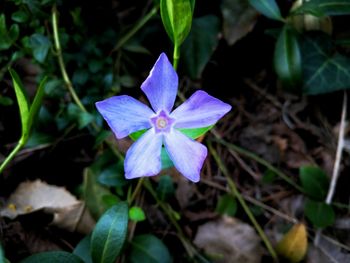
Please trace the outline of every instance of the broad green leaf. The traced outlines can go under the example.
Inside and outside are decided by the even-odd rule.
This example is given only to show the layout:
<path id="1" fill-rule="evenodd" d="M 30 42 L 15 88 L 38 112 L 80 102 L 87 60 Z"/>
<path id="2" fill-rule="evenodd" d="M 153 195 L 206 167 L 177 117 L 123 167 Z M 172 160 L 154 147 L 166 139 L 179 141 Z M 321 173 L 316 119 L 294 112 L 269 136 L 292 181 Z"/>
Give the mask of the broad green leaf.
<path id="1" fill-rule="evenodd" d="M 29 104 L 27 95 L 23 85 L 18 75 L 13 69 L 9 69 L 12 79 L 18 104 L 19 108 L 20 115 L 22 128 L 22 136 L 29 133 L 28 125 L 29 113 Z"/>
<path id="2" fill-rule="evenodd" d="M 42 104 L 43 97 L 45 92 L 45 84 L 47 80 L 47 77 L 44 77 L 40 83 L 37 90 L 33 101 L 30 107 L 27 125 L 28 129 L 28 131 L 29 133 L 31 129 L 34 121 L 39 111 Z M 29 136 L 29 134 L 26 135 Z"/>
<path id="3" fill-rule="evenodd" d="M 267 17 L 272 19 L 277 20 L 283 21 L 283 19 L 281 15 L 280 10 L 275 0 L 249 0 L 249 3 L 256 9 L 261 13 Z"/>
<path id="4" fill-rule="evenodd" d="M 172 263 L 173 261 L 168 249 L 161 240 L 156 237 L 152 235 L 139 235 L 134 238 L 131 243 L 131 249 L 129 257 L 129 262 L 132 263 Z"/>
<path id="5" fill-rule="evenodd" d="M 348 0 L 314 0 L 310 1 L 303 1 L 302 5 L 291 12 L 291 15 L 301 14 L 308 13 L 317 16 L 323 16 L 328 15 L 332 16 L 341 15 L 345 15 L 350 14 L 350 1 Z"/>
<path id="6" fill-rule="evenodd" d="M 49 251 L 51 252 L 46 252 L 35 254 L 21 261 L 20 263 L 39 263 L 37 262 L 44 263 L 83 263 L 83 261 L 77 256 L 73 254 L 67 252 L 61 251 Z"/>
<path id="7" fill-rule="evenodd" d="M 286 87 L 292 88 L 297 86 L 300 84 L 302 77 L 302 62 L 301 53 L 297 36 L 295 31 L 288 26 L 284 26 L 278 38 L 275 49 L 274 58 L 274 64 L 275 70 L 279 78 Z"/>
<path id="8" fill-rule="evenodd" d="M 333 208 L 329 205 L 323 202 L 319 202 L 311 200 L 307 200 L 305 203 L 304 211 L 306 216 L 310 221 L 313 225 L 319 228 L 323 228 L 329 226 L 333 224 L 335 220 L 335 214 Z"/>
<path id="9" fill-rule="evenodd" d="M 329 180 L 326 174 L 323 170 L 318 167 L 306 166 L 302 166 L 299 170 L 299 175 L 302 187 L 305 193 L 311 197 L 311 198 L 322 201 L 326 198 L 327 193 L 329 184 Z"/>
<path id="10" fill-rule="evenodd" d="M 175 191 L 175 189 L 173 181 L 171 176 L 167 175 L 164 175 L 159 178 L 157 189 L 156 188 L 157 194 L 158 196 L 161 201 L 165 201 L 170 197 L 174 195 Z"/>
<path id="11" fill-rule="evenodd" d="M 1 14 L 0 17 L 0 50 L 6 50 L 10 48 L 17 39 L 19 35 L 19 28 L 17 24 L 12 24 L 9 30 L 7 30 L 6 22 L 6 18 L 4 14 Z"/>
<path id="12" fill-rule="evenodd" d="M 120 200 L 117 195 L 112 194 L 102 195 L 102 200 L 104 203 L 108 208 L 108 209 L 110 208 L 120 201 Z"/>
<path id="13" fill-rule="evenodd" d="M 5 263 L 6 261 L 5 262 L 5 257 L 3 249 L 1 243 L 0 244 L 0 263 Z"/>
<path id="14" fill-rule="evenodd" d="M 216 207 L 215 211 L 219 213 L 219 214 L 233 216 L 236 214 L 237 208 L 237 204 L 235 198 L 233 198 L 233 196 L 229 194 L 225 194 L 221 196 L 220 196 L 217 204 Z"/>
<path id="15" fill-rule="evenodd" d="M 100 185 L 97 181 L 97 176 L 92 169 L 88 168 L 87 167 L 84 171 L 83 194 L 83 199 L 84 199 L 89 210 L 94 218 L 97 219 L 105 212 L 108 207 L 103 201 L 103 196 L 106 195 L 110 194 L 110 191 L 104 187 Z"/>
<path id="16" fill-rule="evenodd" d="M 126 185 L 127 183 L 124 176 L 124 165 L 123 161 L 119 160 L 116 164 L 109 166 L 102 171 L 98 177 L 98 182 L 104 185 L 112 187 L 118 187 Z"/>
<path id="17" fill-rule="evenodd" d="M 174 165 L 167 152 L 164 147 L 162 147 L 161 154 L 162 169 L 166 169 L 174 166 Z"/>
<path id="18" fill-rule="evenodd" d="M 19 10 L 15 12 L 11 15 L 12 20 L 19 23 L 23 23 L 28 21 L 29 17 L 28 13 L 26 11 L 22 10 Z"/>
<path id="19" fill-rule="evenodd" d="M 50 50 L 51 44 L 50 40 L 45 36 L 41 34 L 35 33 L 30 37 L 29 42 L 32 49 L 34 58 L 41 63 L 45 61 L 47 55 L 49 50 Z"/>
<path id="20" fill-rule="evenodd" d="M 121 202 L 106 211 L 97 223 L 92 233 L 91 240 L 91 253 L 94 263 L 114 263 L 117 257 L 120 253 L 124 243 L 127 235 L 128 219 L 128 207 L 125 202 Z"/>
<path id="21" fill-rule="evenodd" d="M 191 31 L 186 40 L 183 44 L 182 49 L 182 56 L 184 64 L 190 77 L 194 79 L 199 78 L 206 65 L 210 59 L 218 44 L 219 39 L 218 35 L 221 29 L 220 24 L 218 17 L 212 15 L 208 15 L 193 20 Z"/>
<path id="22" fill-rule="evenodd" d="M 85 237 L 78 243 L 73 252 L 73 254 L 81 258 L 84 262 L 85 263 L 93 263 L 91 256 L 90 249 L 91 236 L 89 235 Z"/>
<path id="23" fill-rule="evenodd" d="M 134 206 L 129 209 L 129 216 L 130 220 L 137 222 L 144 221 L 146 218 L 145 214 L 142 208 L 140 207 Z"/>
<path id="24" fill-rule="evenodd" d="M 188 0 L 161 0 L 160 5 L 161 19 L 162 17 L 163 24 L 168 35 L 174 44 L 174 45 L 179 47 L 185 39 L 189 32 L 191 27 L 194 3 L 194 1 Z"/>
<path id="25" fill-rule="evenodd" d="M 303 91 L 304 93 L 313 95 L 332 92 L 339 90 L 350 88 L 350 58 L 347 57 L 335 51 L 330 38 L 325 34 L 316 34 L 318 35 L 307 36 L 304 38 L 302 48 L 301 47 L 302 53 L 303 76 L 304 80 Z"/>

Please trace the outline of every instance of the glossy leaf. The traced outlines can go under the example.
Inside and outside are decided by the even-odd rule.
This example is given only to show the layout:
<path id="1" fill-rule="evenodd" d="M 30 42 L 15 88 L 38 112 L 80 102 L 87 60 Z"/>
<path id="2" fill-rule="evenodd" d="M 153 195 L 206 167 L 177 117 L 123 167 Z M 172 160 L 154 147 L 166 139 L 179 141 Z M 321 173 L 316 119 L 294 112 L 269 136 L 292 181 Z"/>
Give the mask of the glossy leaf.
<path id="1" fill-rule="evenodd" d="M 85 237 L 78 243 L 73 252 L 73 254 L 81 258 L 84 262 L 85 263 L 93 263 L 91 256 L 90 249 L 91 236 L 89 235 Z"/>
<path id="2" fill-rule="evenodd" d="M 127 235 L 128 219 L 128 207 L 125 202 L 121 202 L 106 211 L 97 223 L 92 233 L 91 240 L 91 253 L 94 263 L 114 263 L 117 257 L 120 253 L 125 241 Z"/>
<path id="3" fill-rule="evenodd" d="M 160 239 L 152 235 L 141 235 L 134 238 L 131 243 L 131 249 L 129 257 L 129 262 L 132 263 L 169 263 L 173 262 L 172 257 L 171 257 L 167 247 L 163 243 Z"/>
<path id="4" fill-rule="evenodd" d="M 304 1 L 302 5 L 291 12 L 292 15 L 298 14 L 302 14 L 307 13 L 312 14 L 316 16 L 323 16 L 328 15 L 332 16 L 341 15 L 345 15 L 350 14 L 350 1 L 346 0 L 314 0 L 310 1 Z"/>
<path id="5" fill-rule="evenodd" d="M 327 194 L 329 183 L 329 179 L 326 174 L 323 170 L 317 167 L 307 166 L 302 166 L 299 170 L 299 174 L 302 187 L 305 193 L 311 197 L 312 198 L 321 201 L 325 199 Z"/>
<path id="6" fill-rule="evenodd" d="M 8 31 L 6 24 L 6 18 L 4 14 L 1 14 L 0 17 L 0 50 L 6 50 L 10 48 L 17 39 L 19 35 L 19 28 L 17 24 L 15 24 L 11 25 L 10 29 Z"/>
<path id="7" fill-rule="evenodd" d="M 304 93 L 313 95 L 332 92 L 339 90 L 350 88 L 350 58 L 347 57 L 335 51 L 330 38 L 325 34 L 318 34 L 316 35 L 312 35 L 304 38 L 302 48 L 302 54 L 303 60 L 302 60 L 304 80 L 303 91 Z"/>
<path id="8" fill-rule="evenodd" d="M 46 252 L 35 254 L 21 261 L 20 263 L 39 263 L 37 262 L 44 263 L 63 263 L 61 262 L 68 263 L 83 263 L 83 261 L 77 256 L 73 254 L 67 252 L 61 251 L 49 251 L 51 252 Z"/>
<path id="9" fill-rule="evenodd" d="M 104 185 L 112 187 L 118 187 L 126 185 L 127 183 L 124 176 L 124 165 L 123 161 L 118 161 L 116 164 L 109 166 L 103 170 L 100 174 L 98 178 L 98 182 Z"/>
<path id="10" fill-rule="evenodd" d="M 274 58 L 274 64 L 275 70 L 279 78 L 285 86 L 290 88 L 298 86 L 300 84 L 302 77 L 302 62 L 301 53 L 297 36 L 295 31 L 287 26 L 284 26 L 278 38 L 275 49 Z"/>
<path id="11" fill-rule="evenodd" d="M 329 205 L 323 202 L 319 202 L 311 200 L 307 200 L 305 204 L 305 209 L 304 207 L 306 217 L 308 218 L 313 225 L 319 228 L 323 228 L 329 226 L 333 224 L 335 220 L 335 214 L 333 208 Z"/>
<path id="12" fill-rule="evenodd" d="M 18 75 L 13 69 L 9 69 L 12 79 L 19 108 L 20 115 L 22 128 L 22 136 L 23 134 L 27 134 L 29 133 L 28 128 L 29 110 L 30 108 L 26 91 Z"/>
<path id="13" fill-rule="evenodd" d="M 288 260 L 288 262 L 295 263 L 302 261 L 306 254 L 308 245 L 307 234 L 305 225 L 302 222 L 293 226 L 284 236 L 278 243 L 276 247 L 276 250 L 279 255 Z"/>
<path id="14" fill-rule="evenodd" d="M 194 79 L 199 78 L 206 65 L 210 59 L 218 44 L 219 39 L 218 35 L 220 32 L 220 22 L 218 17 L 211 15 L 207 15 L 193 20 L 191 31 L 186 40 L 183 44 L 182 49 L 182 56 L 184 64 L 190 77 Z"/>
<path id="15" fill-rule="evenodd" d="M 216 207 L 215 211 L 219 213 L 219 214 L 233 216 L 236 214 L 237 208 L 237 204 L 235 198 L 233 198 L 233 196 L 229 194 L 225 194 L 221 196 L 220 196 L 217 204 Z"/>
<path id="16" fill-rule="evenodd" d="M 189 32 L 191 28 L 192 20 L 192 12 L 194 4 L 194 1 L 186 0 L 160 0 L 160 9 L 162 21 L 166 31 L 169 37 L 172 41 L 174 45 L 179 47 L 185 39 Z"/>
<path id="17" fill-rule="evenodd" d="M 249 0 L 249 3 L 256 9 L 261 13 L 267 17 L 276 20 L 280 20 L 282 21 L 283 19 L 281 15 L 280 10 L 275 0 Z"/>
<path id="18" fill-rule="evenodd" d="M 175 193 L 175 189 L 174 184 L 172 179 L 173 178 L 168 175 L 164 175 L 159 178 L 157 189 L 156 189 L 158 197 L 161 201 L 165 201 Z"/>
<path id="19" fill-rule="evenodd" d="M 35 33 L 30 37 L 29 42 L 32 49 L 34 58 L 41 63 L 45 61 L 47 55 L 49 50 L 50 50 L 51 44 L 50 40 L 45 36 L 41 34 Z"/>
<path id="20" fill-rule="evenodd" d="M 134 206 L 129 209 L 129 216 L 130 220 L 137 222 L 144 221 L 146 218 L 145 214 L 142 208 L 140 207 Z"/>

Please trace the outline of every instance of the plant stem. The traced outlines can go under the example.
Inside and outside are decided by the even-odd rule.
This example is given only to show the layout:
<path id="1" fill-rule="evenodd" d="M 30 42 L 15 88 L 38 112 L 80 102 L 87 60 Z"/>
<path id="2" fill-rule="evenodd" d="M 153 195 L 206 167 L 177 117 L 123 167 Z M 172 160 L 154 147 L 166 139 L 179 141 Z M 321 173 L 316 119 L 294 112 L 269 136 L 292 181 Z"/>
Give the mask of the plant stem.
<path id="1" fill-rule="evenodd" d="M 22 139 L 22 137 L 17 144 L 16 146 L 5 159 L 1 165 L 0 168 L 0 174 L 2 173 L 5 168 L 9 163 L 15 156 L 18 152 L 25 144 L 25 143 Z"/>
<path id="2" fill-rule="evenodd" d="M 142 19 L 140 19 L 130 31 L 121 38 L 113 49 L 112 52 L 114 52 L 118 50 L 128 41 L 147 23 L 158 11 L 159 7 L 159 5 L 155 5 L 150 11 L 149 13 L 142 17 Z"/>
<path id="3" fill-rule="evenodd" d="M 176 70 L 177 70 L 180 57 L 180 46 L 176 44 L 174 45 L 173 56 L 173 66 L 176 72 Z"/>
<path id="4" fill-rule="evenodd" d="M 238 190 L 233 180 L 232 180 L 226 167 L 214 149 L 211 144 L 211 142 L 208 142 L 208 147 L 211 154 L 215 160 L 219 168 L 225 176 L 227 180 L 232 193 L 237 199 L 255 228 L 259 235 L 263 241 L 268 251 L 275 261 L 279 260 L 278 259 L 277 255 L 271 244 L 261 227 L 250 210 L 242 196 Z"/>

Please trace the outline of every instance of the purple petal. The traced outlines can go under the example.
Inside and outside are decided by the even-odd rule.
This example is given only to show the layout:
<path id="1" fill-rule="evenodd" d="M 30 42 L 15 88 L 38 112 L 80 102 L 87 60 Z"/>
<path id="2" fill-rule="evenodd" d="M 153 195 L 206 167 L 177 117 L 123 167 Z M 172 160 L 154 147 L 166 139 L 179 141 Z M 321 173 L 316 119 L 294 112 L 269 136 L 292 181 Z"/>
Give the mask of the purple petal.
<path id="1" fill-rule="evenodd" d="M 206 92 L 199 90 L 193 94 L 190 98 L 173 111 L 169 116 L 176 119 L 175 128 L 200 128 L 209 126 L 214 124 L 224 115 L 231 109 L 231 106 L 207 94 Z"/>
<path id="2" fill-rule="evenodd" d="M 151 176 L 155 175 L 159 173 L 161 169 L 161 158 L 162 138 L 162 134 L 155 134 L 153 127 L 143 135 L 131 146 L 127 152 L 124 164 L 125 176 L 128 179 L 136 178 L 146 176 Z"/>
<path id="3" fill-rule="evenodd" d="M 168 154 L 170 158 L 173 162 L 178 171 L 190 180 L 194 182 L 198 182 L 200 178 L 200 171 L 207 155 L 207 148 L 203 145 L 198 142 L 191 139 L 186 136 L 180 132 L 174 129 L 171 133 L 165 134 L 164 139 L 164 144 Z"/>
<path id="4" fill-rule="evenodd" d="M 146 79 L 141 86 L 141 88 L 144 92 L 149 100 L 151 105 L 155 112 L 159 112 L 161 110 L 165 110 L 169 113 L 173 107 L 177 92 L 178 82 L 178 77 L 167 57 L 163 52 L 156 62 L 149 75 Z"/>
<path id="5" fill-rule="evenodd" d="M 118 139 L 125 137 L 131 133 L 139 130 L 146 129 L 151 127 L 150 118 L 155 114 L 149 107 L 135 99 L 131 97 L 126 95 L 116 96 L 106 99 L 102 101 L 96 102 L 96 106 L 98 110 L 103 117 L 107 122 Z"/>

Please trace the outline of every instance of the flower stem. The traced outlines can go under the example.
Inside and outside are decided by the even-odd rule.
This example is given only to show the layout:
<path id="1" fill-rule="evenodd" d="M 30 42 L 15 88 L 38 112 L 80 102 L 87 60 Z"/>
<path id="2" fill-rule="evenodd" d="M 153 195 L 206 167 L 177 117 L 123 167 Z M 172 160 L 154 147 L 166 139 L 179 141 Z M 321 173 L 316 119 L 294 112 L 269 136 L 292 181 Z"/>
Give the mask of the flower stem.
<path id="1" fill-rule="evenodd" d="M 238 190 L 233 180 L 232 180 L 226 167 L 212 146 L 210 140 L 208 143 L 208 147 L 211 154 L 214 158 L 219 168 L 225 176 L 227 180 L 232 193 L 237 199 L 255 228 L 259 235 L 263 241 L 268 251 L 275 261 L 279 260 L 278 259 L 277 255 L 271 244 L 260 225 L 259 224 L 250 210 L 242 196 Z"/>
<path id="2" fill-rule="evenodd" d="M 21 139 L 20 139 L 16 146 L 5 159 L 2 163 L 0 167 L 0 174 L 2 173 L 5 168 L 9 163 L 15 156 L 18 152 L 25 144 L 25 142 Z"/>
<path id="3" fill-rule="evenodd" d="M 173 56 L 173 66 L 176 72 L 176 70 L 177 70 L 180 57 L 180 46 L 175 43 L 174 45 Z"/>

